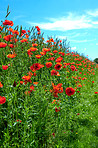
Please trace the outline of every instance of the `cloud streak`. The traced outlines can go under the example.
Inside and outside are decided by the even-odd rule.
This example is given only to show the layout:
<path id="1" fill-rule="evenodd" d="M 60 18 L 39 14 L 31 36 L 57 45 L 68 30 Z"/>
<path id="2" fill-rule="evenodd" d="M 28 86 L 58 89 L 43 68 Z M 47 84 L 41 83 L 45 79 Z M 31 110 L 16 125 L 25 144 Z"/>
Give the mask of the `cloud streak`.
<path id="1" fill-rule="evenodd" d="M 29 21 L 27 23 L 31 25 L 31 26 L 38 25 L 41 29 L 55 31 L 64 31 L 78 29 L 94 28 L 98 28 L 98 21 L 93 21 L 93 18 L 98 16 L 98 12 L 97 10 L 93 12 L 91 11 L 89 11 L 82 15 L 80 15 L 73 13 L 70 12 L 66 15 L 68 16 L 64 16 L 57 18 L 46 18 L 46 20 L 50 21 L 48 22 L 42 22 L 38 23 Z"/>

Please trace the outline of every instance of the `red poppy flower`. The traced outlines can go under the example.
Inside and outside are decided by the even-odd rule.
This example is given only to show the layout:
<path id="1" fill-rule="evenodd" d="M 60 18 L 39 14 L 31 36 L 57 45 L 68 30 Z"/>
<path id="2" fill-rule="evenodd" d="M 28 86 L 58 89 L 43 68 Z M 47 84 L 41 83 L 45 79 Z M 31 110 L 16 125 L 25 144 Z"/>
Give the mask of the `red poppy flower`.
<path id="1" fill-rule="evenodd" d="M 32 51 L 37 51 L 39 49 L 32 47 L 29 49 Z"/>
<path id="2" fill-rule="evenodd" d="M 13 87 L 16 87 L 16 82 L 14 80 Z"/>
<path id="3" fill-rule="evenodd" d="M 52 133 L 53 137 L 55 137 L 55 133 Z"/>
<path id="4" fill-rule="evenodd" d="M 19 35 L 19 32 L 17 30 L 13 30 L 12 33 L 12 34 L 16 34 Z"/>
<path id="5" fill-rule="evenodd" d="M 5 70 L 9 69 L 8 68 L 8 66 L 6 65 L 2 65 L 2 69 Z"/>
<path id="6" fill-rule="evenodd" d="M 34 47 L 35 47 L 39 45 L 35 43 L 31 45 L 33 46 Z"/>
<path id="7" fill-rule="evenodd" d="M 3 42 L 0 42 L 0 48 L 3 48 L 7 46 L 7 44 Z"/>
<path id="8" fill-rule="evenodd" d="M 58 112 L 60 111 L 60 106 L 59 109 L 56 107 L 55 108 L 55 111 Z"/>
<path id="9" fill-rule="evenodd" d="M 24 39 L 26 38 L 23 39 L 19 41 L 23 43 L 28 41 L 28 39 Z"/>
<path id="10" fill-rule="evenodd" d="M 11 26 L 15 25 L 13 23 L 13 21 L 5 20 L 3 23 L 3 25 L 7 25 Z"/>
<path id="11" fill-rule="evenodd" d="M 55 70 L 51 70 L 51 77 L 53 75 L 57 75 L 57 71 Z"/>
<path id="12" fill-rule="evenodd" d="M 2 89 L 3 86 L 1 82 L 0 81 L 0 86 Z"/>
<path id="13" fill-rule="evenodd" d="M 6 41 L 10 41 L 12 39 L 10 38 L 14 36 L 12 35 L 8 35 L 3 37 Z"/>
<path id="14" fill-rule="evenodd" d="M 49 68 L 53 65 L 52 64 L 51 62 L 47 62 L 46 65 L 47 68 Z"/>
<path id="15" fill-rule="evenodd" d="M 28 75 L 27 77 L 26 75 L 21 78 L 24 79 L 26 81 L 30 81 L 31 77 L 31 76 Z"/>
<path id="16" fill-rule="evenodd" d="M 0 30 L 4 30 L 3 29 L 0 25 Z"/>
<path id="17" fill-rule="evenodd" d="M 33 72 L 34 71 L 38 70 L 43 67 L 45 66 L 43 65 L 38 63 L 34 63 L 30 68 Z"/>
<path id="18" fill-rule="evenodd" d="M 54 67 L 56 70 L 60 70 L 62 66 L 62 64 L 61 63 L 57 63 Z"/>
<path id="19" fill-rule="evenodd" d="M 64 59 L 62 57 L 58 57 L 56 60 L 56 62 L 60 62 Z"/>
<path id="20" fill-rule="evenodd" d="M 36 26 L 37 31 L 41 31 L 40 30 L 39 26 Z"/>
<path id="21" fill-rule="evenodd" d="M 98 94 L 98 92 L 95 92 L 95 94 Z"/>
<path id="22" fill-rule="evenodd" d="M 31 85 L 30 87 L 30 91 L 31 90 L 35 91 L 34 88 L 36 86 Z"/>
<path id="23" fill-rule="evenodd" d="M 55 57 L 50 57 L 52 58 L 46 59 L 49 61 L 54 61 Z"/>
<path id="24" fill-rule="evenodd" d="M 22 30 L 22 33 L 25 34 L 26 32 L 26 30 Z"/>
<path id="25" fill-rule="evenodd" d="M 7 57 L 9 58 L 13 58 L 17 56 L 14 54 L 8 54 Z"/>
<path id="26" fill-rule="evenodd" d="M 39 59 L 41 58 L 41 55 L 35 55 L 36 58 Z"/>
<path id="27" fill-rule="evenodd" d="M 76 67 L 73 65 L 71 65 L 71 70 L 74 71 L 75 71 Z"/>
<path id="28" fill-rule="evenodd" d="M 4 97 L 0 96 L 0 104 L 4 104 L 6 102 L 6 98 L 3 96 Z"/>
<path id="29" fill-rule="evenodd" d="M 75 92 L 75 91 L 72 87 L 68 87 L 67 89 L 66 87 L 66 94 L 69 96 L 73 95 Z"/>
<path id="30" fill-rule="evenodd" d="M 55 50 L 54 49 L 53 53 L 57 53 L 59 51 Z"/>

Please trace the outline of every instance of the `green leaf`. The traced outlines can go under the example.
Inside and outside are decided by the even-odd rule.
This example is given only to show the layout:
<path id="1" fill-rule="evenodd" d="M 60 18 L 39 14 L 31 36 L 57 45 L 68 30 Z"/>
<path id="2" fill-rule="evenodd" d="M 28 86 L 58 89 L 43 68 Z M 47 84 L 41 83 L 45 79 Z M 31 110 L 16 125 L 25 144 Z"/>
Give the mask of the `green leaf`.
<path id="1" fill-rule="evenodd" d="M 22 24 L 20 28 L 20 33 L 19 38 L 21 36 L 22 28 Z"/>
<path id="2" fill-rule="evenodd" d="M 6 18 L 10 13 L 9 11 L 5 17 Z"/>
<path id="3" fill-rule="evenodd" d="M 8 4 L 7 13 L 8 14 L 9 9 L 9 5 Z"/>

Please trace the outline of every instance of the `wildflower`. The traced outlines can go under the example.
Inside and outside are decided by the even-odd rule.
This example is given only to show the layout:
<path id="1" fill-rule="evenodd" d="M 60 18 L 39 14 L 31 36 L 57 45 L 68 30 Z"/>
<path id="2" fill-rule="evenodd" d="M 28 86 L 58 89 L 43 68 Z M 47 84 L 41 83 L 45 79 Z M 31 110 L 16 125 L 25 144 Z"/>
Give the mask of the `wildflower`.
<path id="1" fill-rule="evenodd" d="M 34 88 L 33 84 L 32 86 L 31 84 L 30 89 L 31 90 L 35 91 Z"/>
<path id="2" fill-rule="evenodd" d="M 3 96 L 4 97 L 0 96 L 0 104 L 4 104 L 6 102 L 6 98 Z"/>
<path id="3" fill-rule="evenodd" d="M 26 30 L 22 30 L 22 33 L 25 34 L 26 32 Z"/>
<path id="4" fill-rule="evenodd" d="M 60 106 L 59 109 L 56 107 L 55 108 L 55 111 L 58 112 L 60 111 Z"/>
<path id="5" fill-rule="evenodd" d="M 25 38 L 19 41 L 22 43 L 29 41 L 27 40 L 29 39 L 25 39 Z"/>
<path id="6" fill-rule="evenodd" d="M 59 51 L 55 50 L 54 49 L 53 53 L 57 53 Z"/>
<path id="7" fill-rule="evenodd" d="M 75 71 L 76 67 L 73 65 L 71 65 L 71 70 L 74 71 Z"/>
<path id="8" fill-rule="evenodd" d="M 7 56 L 8 58 L 12 58 L 16 57 L 16 54 L 8 54 Z"/>
<path id="9" fill-rule="evenodd" d="M 50 61 L 48 60 L 53 61 L 54 61 L 55 57 L 52 57 L 46 60 Z"/>
<path id="10" fill-rule="evenodd" d="M 40 32 L 40 30 L 39 26 L 36 26 L 37 31 Z"/>
<path id="11" fill-rule="evenodd" d="M 57 71 L 55 70 L 51 70 L 51 76 L 56 75 L 57 75 Z"/>
<path id="12" fill-rule="evenodd" d="M 19 35 L 19 32 L 17 30 L 13 30 L 12 33 L 13 34 Z"/>
<path id="13" fill-rule="evenodd" d="M 14 48 L 14 45 L 12 44 L 7 45 L 11 48 Z"/>
<path id="14" fill-rule="evenodd" d="M 43 52 L 47 52 L 50 51 L 50 48 L 43 48 L 42 50 Z"/>
<path id="15" fill-rule="evenodd" d="M 55 137 L 55 133 L 54 132 L 52 133 L 53 137 Z"/>
<path id="16" fill-rule="evenodd" d="M 91 82 L 94 83 L 94 81 Z"/>
<path id="17" fill-rule="evenodd" d="M 78 87 L 82 87 L 81 83 L 80 85 L 79 83 Z"/>
<path id="18" fill-rule="evenodd" d="M 3 37 L 6 41 L 10 41 L 13 36 L 14 35 L 8 35 Z"/>
<path id="19" fill-rule="evenodd" d="M 95 92 L 95 94 L 98 94 L 98 92 Z"/>
<path id="20" fill-rule="evenodd" d="M 30 81 L 31 77 L 32 76 L 27 75 L 29 76 L 24 76 L 21 78 L 27 81 Z"/>
<path id="21" fill-rule="evenodd" d="M 70 96 L 74 94 L 75 92 L 75 90 L 71 87 L 67 87 L 69 88 L 65 88 L 67 89 L 65 90 L 67 95 Z"/>
<path id="22" fill-rule="evenodd" d="M 35 43 L 31 45 L 33 46 L 34 47 L 35 47 L 39 45 Z"/>
<path id="23" fill-rule="evenodd" d="M 4 48 L 8 45 L 6 43 L 2 42 L 0 42 L 0 48 Z"/>
<path id="24" fill-rule="evenodd" d="M 13 87 L 16 87 L 16 82 L 14 80 Z"/>
<path id="25" fill-rule="evenodd" d="M 2 69 L 5 70 L 9 69 L 8 68 L 8 66 L 6 65 L 2 65 Z"/>
<path id="26" fill-rule="evenodd" d="M 56 70 L 60 70 L 62 66 L 62 64 L 61 63 L 57 63 L 54 67 Z"/>
<path id="27" fill-rule="evenodd" d="M 77 115 L 80 115 L 78 112 Z"/>
<path id="28" fill-rule="evenodd" d="M 51 62 L 47 62 L 46 65 L 47 68 L 49 68 L 53 65 L 52 64 Z"/>
<path id="29" fill-rule="evenodd" d="M 32 47 L 29 49 L 32 51 L 37 51 L 39 49 Z"/>
<path id="30" fill-rule="evenodd" d="M 33 82 L 33 84 L 37 85 L 39 82 Z"/>
<path id="31" fill-rule="evenodd" d="M 11 28 L 7 28 L 8 31 L 13 32 L 13 29 Z"/>
<path id="32" fill-rule="evenodd" d="M 13 21 L 5 20 L 3 23 L 3 25 L 7 25 L 11 26 L 15 25 L 13 23 Z"/>
<path id="33" fill-rule="evenodd" d="M 56 60 L 56 62 L 60 62 L 64 59 L 62 57 L 58 57 Z"/>
<path id="34" fill-rule="evenodd" d="M 53 100 L 52 104 L 55 102 L 56 105 L 56 100 Z"/>
<path id="35" fill-rule="evenodd" d="M 4 30 L 3 29 L 0 25 L 0 30 Z"/>
<path id="36" fill-rule="evenodd" d="M 1 82 L 0 81 L 0 86 L 2 89 L 3 86 Z"/>
<path id="37" fill-rule="evenodd" d="M 45 66 L 43 65 L 38 63 L 34 63 L 30 68 L 33 72 L 34 71 L 38 70 L 43 67 Z"/>
<path id="38" fill-rule="evenodd" d="M 41 58 L 41 55 L 35 55 L 36 58 L 39 59 Z"/>

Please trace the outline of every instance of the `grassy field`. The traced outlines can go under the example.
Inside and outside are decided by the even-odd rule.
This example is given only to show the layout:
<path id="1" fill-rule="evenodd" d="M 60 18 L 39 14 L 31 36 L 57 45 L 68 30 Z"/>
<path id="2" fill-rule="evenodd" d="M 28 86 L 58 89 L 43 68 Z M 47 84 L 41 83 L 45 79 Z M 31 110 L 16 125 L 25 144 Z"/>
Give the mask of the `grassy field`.
<path id="1" fill-rule="evenodd" d="M 6 20 L 1 23 L 0 30 L 0 148 L 97 148 L 98 146 L 98 103 L 98 65 L 91 61 L 86 57 L 82 56 L 78 53 L 69 51 L 65 40 L 53 39 L 51 36 L 46 42 L 44 39 L 40 29 L 38 26 L 33 27 L 29 30 L 23 30 L 22 27 L 16 26 L 18 27 L 13 28 L 13 21 Z"/>

